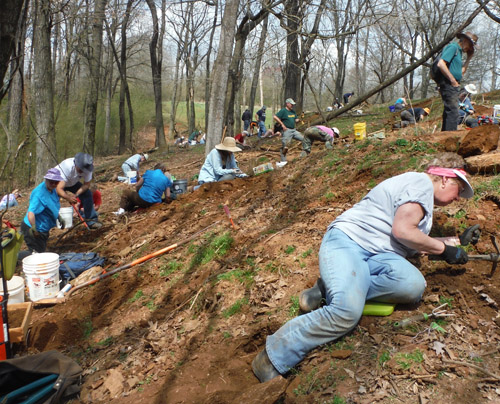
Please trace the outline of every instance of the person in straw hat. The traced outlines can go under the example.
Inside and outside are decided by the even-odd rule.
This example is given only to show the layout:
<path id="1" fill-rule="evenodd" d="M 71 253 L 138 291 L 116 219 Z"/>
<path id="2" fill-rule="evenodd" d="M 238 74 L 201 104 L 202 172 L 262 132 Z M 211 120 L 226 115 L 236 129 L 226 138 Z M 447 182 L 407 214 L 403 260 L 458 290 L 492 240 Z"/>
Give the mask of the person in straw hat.
<path id="1" fill-rule="evenodd" d="M 474 104 L 470 99 L 470 95 L 477 94 L 477 90 L 475 84 L 468 84 L 460 91 L 459 96 L 459 111 L 458 124 L 465 124 L 467 127 L 472 128 L 479 126 L 478 119 L 474 115 L 475 113 L 473 105 Z"/>
<path id="2" fill-rule="evenodd" d="M 439 82 L 439 90 L 443 102 L 442 131 L 453 131 L 457 130 L 459 109 L 459 89 L 462 78 L 477 47 L 478 36 L 470 32 L 466 32 L 457 34 L 458 42 L 452 42 L 444 48 L 437 66 L 441 72 L 443 77 Z M 464 51 L 467 55 L 465 63 L 462 63 L 462 55 Z"/>
<path id="3" fill-rule="evenodd" d="M 239 169 L 233 153 L 242 151 L 237 146 L 234 137 L 225 137 L 222 143 L 216 145 L 214 149 L 208 154 L 202 167 L 198 179 L 199 185 L 209 182 L 216 182 L 228 180 L 232 180 L 238 177 L 242 178 L 248 176 Z"/>

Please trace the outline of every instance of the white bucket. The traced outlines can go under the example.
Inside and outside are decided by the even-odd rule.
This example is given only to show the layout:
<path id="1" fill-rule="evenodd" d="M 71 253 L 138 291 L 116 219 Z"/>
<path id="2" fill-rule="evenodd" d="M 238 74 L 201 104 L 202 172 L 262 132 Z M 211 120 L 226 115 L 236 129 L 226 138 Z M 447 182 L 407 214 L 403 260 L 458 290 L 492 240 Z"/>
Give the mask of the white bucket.
<path id="1" fill-rule="evenodd" d="M 31 301 L 36 301 L 47 298 L 55 297 L 59 291 L 59 255 L 55 253 L 40 253 L 31 255 L 23 259 L 23 272 L 25 273 L 29 292 L 29 297 Z"/>
<path id="2" fill-rule="evenodd" d="M 137 181 L 137 171 L 128 171 L 127 174 L 127 179 L 128 184 L 135 184 Z"/>
<path id="3" fill-rule="evenodd" d="M 500 118 L 500 105 L 494 105 L 493 114 L 493 118 Z"/>
<path id="4" fill-rule="evenodd" d="M 11 280 L 7 281 L 7 288 L 9 295 L 8 300 L 8 304 L 15 303 L 24 303 L 24 288 L 25 284 L 23 278 L 19 276 L 12 276 Z M 0 282 L 0 294 L 4 295 L 3 294 L 3 284 L 4 283 Z"/>
<path id="5" fill-rule="evenodd" d="M 64 208 L 60 208 L 59 213 L 60 217 L 61 217 L 65 224 L 65 228 L 71 228 L 72 226 L 73 212 L 74 211 L 73 207 L 62 207 Z"/>

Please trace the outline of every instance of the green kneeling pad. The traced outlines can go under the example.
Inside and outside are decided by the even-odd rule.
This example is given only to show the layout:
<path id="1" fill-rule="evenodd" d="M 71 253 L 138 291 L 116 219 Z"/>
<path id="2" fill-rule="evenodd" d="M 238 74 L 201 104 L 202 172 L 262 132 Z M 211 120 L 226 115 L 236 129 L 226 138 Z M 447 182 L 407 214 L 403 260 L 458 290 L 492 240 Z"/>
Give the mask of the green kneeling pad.
<path id="1" fill-rule="evenodd" d="M 388 316 L 392 314 L 396 305 L 395 303 L 387 303 L 371 301 L 366 301 L 362 314 L 368 316 Z"/>

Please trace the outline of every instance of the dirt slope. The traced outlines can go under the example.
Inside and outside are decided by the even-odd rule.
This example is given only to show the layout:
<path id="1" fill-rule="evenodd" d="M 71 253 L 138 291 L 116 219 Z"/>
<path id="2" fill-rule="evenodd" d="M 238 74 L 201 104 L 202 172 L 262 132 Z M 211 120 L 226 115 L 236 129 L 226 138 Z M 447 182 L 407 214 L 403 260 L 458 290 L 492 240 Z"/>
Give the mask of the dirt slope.
<path id="1" fill-rule="evenodd" d="M 108 258 L 110 269 L 183 240 L 210 225 L 216 224 L 194 241 L 156 259 L 134 267 L 79 291 L 63 304 L 35 309 L 28 347 L 15 346 L 20 354 L 56 349 L 76 359 L 85 369 L 80 403 L 394 403 L 440 403 L 499 402 L 499 334 L 500 273 L 490 278 L 491 263 L 478 261 L 455 267 L 421 258 L 415 261 L 429 282 L 423 301 L 418 307 L 398 307 L 390 317 L 363 317 L 358 327 L 347 337 L 311 352 L 289 376 L 261 385 L 253 375 L 250 364 L 256 353 L 264 347 L 265 338 L 297 313 L 297 296 L 301 290 L 312 285 L 318 275 L 318 249 L 327 225 L 383 179 L 413 169 L 420 169 L 435 152 L 444 149 L 443 135 L 432 134 L 433 122 L 422 124 L 424 135 L 408 131 L 386 133 L 386 139 L 355 143 L 347 137 L 330 152 L 315 144 L 308 159 L 298 159 L 299 149 L 292 149 L 288 165 L 269 173 L 225 183 L 209 184 L 168 204 L 161 204 L 118 219 L 111 213 L 117 209 L 120 192 L 128 186 L 107 181 L 119 169 L 122 158 L 109 158 L 97 161 L 99 185 L 103 193 L 102 228 L 89 234 L 80 225 L 68 233 L 58 230 L 51 235 L 51 251 L 97 251 Z M 500 221 L 498 190 L 489 186 L 494 177 L 473 176 L 472 183 L 478 192 L 477 197 L 435 211 L 435 235 L 455 234 L 477 222 L 484 229 L 481 242 L 470 250 L 471 254 L 495 252 L 489 237 L 497 234 Z M 190 179 L 198 172 L 204 157 L 201 145 L 189 150 L 176 150 L 163 156 L 153 152 L 146 168 L 164 160 L 176 177 Z M 279 140 L 275 139 L 258 144 L 252 137 L 253 149 L 238 154 L 239 165 L 249 174 L 253 166 L 278 159 Z M 439 323 L 444 332 L 430 328 L 430 321 L 415 324 L 402 330 L 393 329 L 393 322 L 421 312 L 428 313 L 441 303 L 449 303 L 447 311 L 455 316 Z M 237 228 L 232 227 L 222 208 L 227 205 Z"/>

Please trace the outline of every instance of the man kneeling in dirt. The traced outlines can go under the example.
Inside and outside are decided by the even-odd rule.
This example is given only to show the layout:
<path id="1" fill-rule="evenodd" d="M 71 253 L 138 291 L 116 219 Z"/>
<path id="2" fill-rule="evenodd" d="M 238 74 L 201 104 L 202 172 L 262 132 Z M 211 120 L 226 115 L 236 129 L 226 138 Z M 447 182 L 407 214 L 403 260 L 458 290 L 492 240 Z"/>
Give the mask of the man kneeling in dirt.
<path id="1" fill-rule="evenodd" d="M 328 228 L 319 251 L 320 278 L 313 287 L 302 292 L 299 297 L 299 305 L 304 314 L 289 321 L 273 334 L 267 337 L 265 349 L 260 352 L 252 362 L 252 370 L 262 383 L 288 372 L 304 358 L 312 349 L 340 338 L 355 328 L 361 317 L 366 300 L 393 303 L 416 303 L 422 298 L 426 285 L 424 275 L 405 258 L 417 254 L 433 254 L 437 260 L 444 260 L 449 264 L 465 264 L 468 260 L 467 252 L 458 246 L 478 241 L 478 225 L 468 228 L 460 237 L 435 238 L 428 235 L 432 227 L 434 205 L 445 206 L 461 198 L 471 198 L 474 193 L 463 169 L 464 161 L 461 157 L 452 153 L 445 153 L 432 161 L 425 172 L 409 172 L 387 179 L 375 187 L 358 203 L 335 219 Z"/>
<path id="2" fill-rule="evenodd" d="M 128 189 L 124 190 L 121 197 L 119 210 L 114 214 L 120 215 L 128 211 L 128 212 L 133 211 L 136 207 L 143 208 L 149 207 L 157 203 L 161 203 L 163 194 L 165 194 L 165 201 L 167 202 L 171 200 L 171 191 L 172 183 L 170 174 L 168 173 L 164 164 L 159 163 L 155 165 L 153 170 L 147 170 L 138 180 L 135 191 Z"/>
<path id="3" fill-rule="evenodd" d="M 426 116 L 430 115 L 430 109 L 428 108 L 422 108 L 416 107 L 418 108 L 411 108 L 407 110 L 402 111 L 401 114 L 401 127 L 405 127 L 420 121 Z"/>

